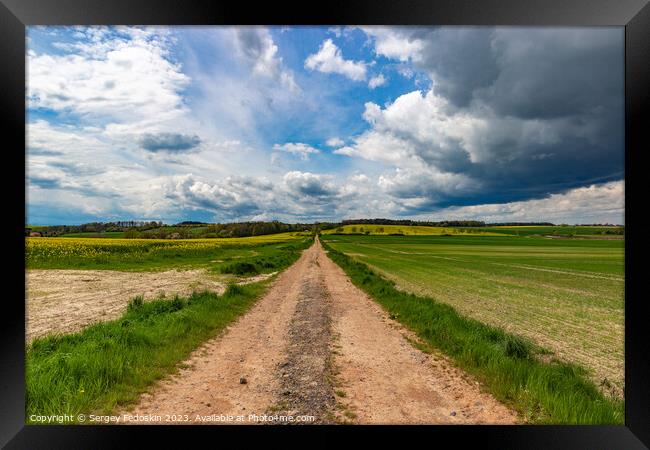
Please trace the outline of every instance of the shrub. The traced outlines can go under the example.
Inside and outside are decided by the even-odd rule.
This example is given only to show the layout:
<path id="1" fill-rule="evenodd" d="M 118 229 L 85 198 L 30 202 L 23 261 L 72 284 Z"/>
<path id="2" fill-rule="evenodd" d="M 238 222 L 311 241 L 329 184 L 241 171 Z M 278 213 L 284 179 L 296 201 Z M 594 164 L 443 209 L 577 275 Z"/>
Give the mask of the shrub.
<path id="1" fill-rule="evenodd" d="M 258 274 L 259 270 L 255 264 L 248 262 L 236 262 L 224 266 L 220 269 L 222 273 L 229 273 L 237 275 Z"/>

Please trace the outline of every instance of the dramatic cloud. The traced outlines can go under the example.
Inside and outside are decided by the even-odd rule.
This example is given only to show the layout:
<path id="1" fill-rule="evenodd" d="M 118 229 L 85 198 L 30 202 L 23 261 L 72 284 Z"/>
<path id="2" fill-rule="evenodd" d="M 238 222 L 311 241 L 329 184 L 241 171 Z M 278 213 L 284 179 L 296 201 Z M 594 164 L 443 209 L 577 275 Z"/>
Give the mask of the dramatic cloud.
<path id="1" fill-rule="evenodd" d="M 364 81 L 366 78 L 366 63 L 359 61 L 345 60 L 340 49 L 335 45 L 331 39 L 327 39 L 322 44 L 317 53 L 309 55 L 305 61 L 305 67 L 311 70 L 315 70 L 326 73 L 335 73 L 343 75 L 352 80 L 357 81 Z"/>
<path id="2" fill-rule="evenodd" d="M 169 133 L 161 133 L 157 134 L 145 134 L 140 140 L 141 147 L 152 152 L 166 151 L 171 152 L 181 152 L 193 149 L 201 143 L 201 139 L 195 135 L 188 135 Z"/>
<path id="3" fill-rule="evenodd" d="M 415 27 L 368 27 L 362 29 L 374 39 L 375 52 L 379 55 L 404 61 L 411 61 L 414 67 L 427 73 L 433 81 L 436 93 L 445 97 L 455 106 L 467 107 L 473 100 L 480 100 L 494 108 L 497 112 L 528 118 L 538 117 L 543 118 L 571 115 L 590 111 L 595 108 L 614 106 L 620 109 L 622 100 L 623 54 L 623 31 L 619 28 L 530 28 L 450 27 L 421 28 Z"/>
<path id="4" fill-rule="evenodd" d="M 432 170 L 411 170 L 397 169 L 392 173 L 380 176 L 378 182 L 379 187 L 388 195 L 394 198 L 403 200 L 405 206 L 400 213 L 416 212 L 423 208 L 428 209 L 434 209 L 437 204 L 450 198 L 461 198 L 469 192 L 477 188 L 477 182 L 462 174 L 445 173 Z M 412 212 L 411 208 L 416 208 Z"/>
<path id="5" fill-rule="evenodd" d="M 27 78 L 27 213 L 46 224 L 142 217 L 165 220 L 245 220 L 276 219 L 290 221 L 337 220 L 354 217 L 473 218 L 488 220 L 548 220 L 562 222 L 622 222 L 624 194 L 623 31 L 617 28 L 399 27 L 200 27 L 28 27 Z"/>
<path id="6" fill-rule="evenodd" d="M 569 119 L 540 120 L 498 116 L 494 114 L 478 114 L 473 110 L 457 110 L 445 99 L 429 91 L 425 94 L 417 91 L 402 96 L 384 109 L 373 103 L 366 103 L 364 117 L 371 126 L 370 130 L 354 138 L 354 144 L 338 149 L 335 153 L 364 158 L 403 168 L 429 172 L 431 179 L 455 180 L 462 179 L 464 187 L 471 186 L 475 189 L 438 190 L 435 183 L 431 184 L 430 201 L 427 206 L 457 204 L 520 200 L 547 195 L 598 180 L 622 178 L 623 156 L 622 151 L 612 152 L 607 140 L 602 136 L 603 130 L 595 124 L 605 125 L 596 120 L 580 121 Z M 405 188 L 399 189 L 400 197 L 407 198 L 424 196 L 418 183 L 411 192 Z"/>
<path id="7" fill-rule="evenodd" d="M 276 143 L 273 147 L 273 150 L 286 152 L 294 154 L 299 155 L 301 159 L 305 161 L 309 159 L 309 154 L 315 154 L 319 153 L 319 150 L 308 145 L 303 143 L 288 143 L 281 145 Z"/>
<path id="8" fill-rule="evenodd" d="M 364 30 L 374 39 L 376 54 L 404 61 L 411 61 L 415 67 L 428 73 L 434 84 L 427 92 L 416 91 L 402 95 L 383 108 L 375 103 L 365 103 L 364 119 L 372 126 L 369 130 L 355 137 L 352 145 L 338 149 L 335 153 L 360 157 L 404 169 L 429 171 L 431 179 L 439 179 L 442 174 L 462 176 L 465 185 L 476 189 L 439 190 L 433 182 L 428 194 L 415 183 L 412 190 L 405 186 L 397 191 L 401 198 L 424 198 L 425 207 L 514 201 L 538 198 L 595 182 L 621 179 L 623 175 L 622 35 L 620 30 L 572 29 L 555 30 L 472 28 L 398 29 L 372 28 Z"/>

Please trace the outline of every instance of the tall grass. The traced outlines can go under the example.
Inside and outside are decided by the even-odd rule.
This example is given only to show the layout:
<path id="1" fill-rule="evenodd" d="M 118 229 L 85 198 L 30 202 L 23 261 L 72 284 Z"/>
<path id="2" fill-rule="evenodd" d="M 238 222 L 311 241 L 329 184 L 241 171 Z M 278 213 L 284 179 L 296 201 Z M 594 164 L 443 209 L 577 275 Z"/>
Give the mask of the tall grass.
<path id="1" fill-rule="evenodd" d="M 188 297 L 146 302 L 137 297 L 131 301 L 125 314 L 118 320 L 96 324 L 78 333 L 68 335 L 39 338 L 33 341 L 27 350 L 26 365 L 26 396 L 27 422 L 31 415 L 54 415 L 88 413 L 109 413 L 137 399 L 147 386 L 173 371 L 177 364 L 188 357 L 191 351 L 204 341 L 213 336 L 252 305 L 264 288 L 264 282 L 244 286 L 230 285 L 223 295 L 210 292 L 195 293 Z"/>
<path id="2" fill-rule="evenodd" d="M 472 374 L 497 398 L 517 410 L 525 421 L 534 423 L 557 424 L 623 424 L 624 414 L 624 402 L 604 397 L 587 378 L 585 370 L 578 366 L 557 361 L 543 362 L 539 357 L 543 350 L 527 341 L 498 329 L 459 315 L 452 307 L 428 297 L 421 297 L 397 290 L 393 283 L 376 274 L 367 266 L 324 244 L 329 251 L 329 255 L 350 277 L 355 284 L 366 292 L 379 303 L 397 320 L 415 332 L 423 341 L 450 356 L 459 367 Z"/>

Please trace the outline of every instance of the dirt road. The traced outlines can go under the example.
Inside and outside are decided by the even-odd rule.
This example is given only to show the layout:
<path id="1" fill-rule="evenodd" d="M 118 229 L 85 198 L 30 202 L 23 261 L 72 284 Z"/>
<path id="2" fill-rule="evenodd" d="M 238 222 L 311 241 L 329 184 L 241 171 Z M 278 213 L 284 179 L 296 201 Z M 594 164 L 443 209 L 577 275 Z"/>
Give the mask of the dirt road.
<path id="1" fill-rule="evenodd" d="M 332 423 L 347 422 L 367 424 L 412 423 L 458 424 L 469 423 L 516 423 L 516 415 L 489 395 L 481 392 L 478 384 L 441 356 L 426 354 L 414 348 L 408 340 L 415 338 L 354 285 L 340 268 L 330 260 L 317 240 L 294 265 L 278 276 L 267 293 L 251 310 L 217 337 L 196 350 L 179 373 L 159 383 L 125 414 L 129 416 L 127 423 L 277 423 L 288 416 L 311 423 Z M 264 420 L 265 415 L 275 421 Z"/>

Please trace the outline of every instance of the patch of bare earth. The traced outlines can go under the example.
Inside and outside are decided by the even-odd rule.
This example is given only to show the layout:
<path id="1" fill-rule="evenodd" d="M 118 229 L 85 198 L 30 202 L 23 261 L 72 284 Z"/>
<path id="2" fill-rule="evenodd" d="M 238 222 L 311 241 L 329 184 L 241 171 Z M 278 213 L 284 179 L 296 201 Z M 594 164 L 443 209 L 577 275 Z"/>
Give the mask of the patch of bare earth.
<path id="1" fill-rule="evenodd" d="M 26 275 L 26 338 L 28 343 L 37 337 L 53 334 L 62 334 L 75 332 L 95 322 L 111 320 L 120 317 L 126 309 L 129 300 L 138 295 L 142 295 L 146 301 L 156 298 L 163 294 L 171 298 L 174 294 L 187 295 L 194 291 L 209 290 L 222 293 L 226 284 L 209 275 L 204 269 L 182 271 L 174 270 L 158 272 L 128 272 L 105 270 L 27 270 Z M 252 282 L 261 279 L 256 277 L 245 281 Z"/>
<path id="2" fill-rule="evenodd" d="M 248 313 L 242 316 L 222 333 L 196 350 L 176 374 L 160 382 L 141 398 L 139 403 L 122 415 L 129 418 L 121 423 L 203 423 L 207 424 L 268 423 L 260 417 L 285 417 L 313 416 L 315 423 L 347 422 L 364 423 L 481 423 L 508 424 L 517 422 L 516 415 L 488 394 L 481 392 L 478 384 L 443 357 L 430 355 L 414 348 L 409 341 L 416 339 L 397 323 L 389 319 L 381 308 L 351 283 L 345 273 L 329 259 L 317 241 L 295 264 L 278 276 L 267 292 Z"/>

